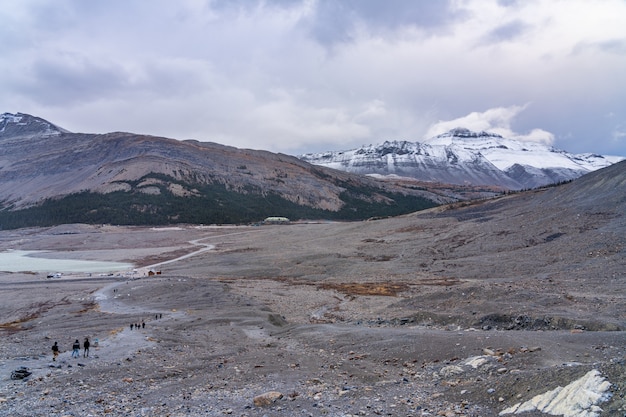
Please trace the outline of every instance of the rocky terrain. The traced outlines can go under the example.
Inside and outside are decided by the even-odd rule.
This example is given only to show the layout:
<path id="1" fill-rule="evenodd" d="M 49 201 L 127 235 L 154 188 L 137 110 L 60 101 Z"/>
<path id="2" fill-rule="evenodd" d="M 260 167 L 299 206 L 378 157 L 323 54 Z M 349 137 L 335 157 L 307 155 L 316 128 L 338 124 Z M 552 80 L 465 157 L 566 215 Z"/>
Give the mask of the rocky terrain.
<path id="1" fill-rule="evenodd" d="M 361 222 L 316 222 L 254 227 L 185 226 L 166 228 L 72 225 L 0 232 L 0 249 L 50 250 L 48 257 L 133 262 L 138 269 L 107 275 L 65 274 L 60 278 L 46 278 L 47 272 L 28 271 L 0 273 L 0 415 L 15 416 L 460 416 L 622 416 L 626 414 L 626 291 L 624 275 L 626 268 L 626 163 L 620 163 L 561 186 L 478 202 L 458 203 L 404 216 Z M 71 342 L 88 337 L 96 344 L 86 358 L 71 358 Z M 51 345 L 57 340 L 63 353 L 53 362 Z"/>

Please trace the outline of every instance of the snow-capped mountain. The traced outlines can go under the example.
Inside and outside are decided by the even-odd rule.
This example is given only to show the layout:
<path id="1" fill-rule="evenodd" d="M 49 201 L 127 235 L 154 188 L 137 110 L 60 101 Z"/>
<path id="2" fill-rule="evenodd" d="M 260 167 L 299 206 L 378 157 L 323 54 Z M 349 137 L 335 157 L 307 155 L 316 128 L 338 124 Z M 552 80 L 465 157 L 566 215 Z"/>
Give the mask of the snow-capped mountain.
<path id="1" fill-rule="evenodd" d="M 531 188 L 573 179 L 592 171 L 608 166 L 624 159 L 623 157 L 591 154 L 572 154 L 541 143 L 507 139 L 497 134 L 485 132 L 473 132 L 463 128 L 457 128 L 424 142 L 389 141 L 376 145 L 371 145 L 347 151 L 332 151 L 321 153 L 300 155 L 301 159 L 310 163 L 350 172 L 364 174 L 393 175 L 415 178 L 424 181 L 432 181 L 456 184 L 483 185 L 495 185 L 511 189 Z"/>
<path id="2" fill-rule="evenodd" d="M 0 115 L 0 135 L 8 137 L 31 137 L 36 136 L 40 137 L 53 136 L 57 136 L 63 133 L 69 133 L 68 131 L 53 124 L 41 118 L 22 113 L 4 113 Z"/>

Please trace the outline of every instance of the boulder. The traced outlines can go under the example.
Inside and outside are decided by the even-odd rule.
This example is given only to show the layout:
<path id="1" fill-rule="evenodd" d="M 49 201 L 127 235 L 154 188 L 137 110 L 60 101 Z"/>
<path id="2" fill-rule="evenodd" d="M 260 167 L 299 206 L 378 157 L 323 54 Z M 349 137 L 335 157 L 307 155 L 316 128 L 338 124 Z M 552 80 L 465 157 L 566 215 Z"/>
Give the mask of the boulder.
<path id="1" fill-rule="evenodd" d="M 256 407 L 261 407 L 268 406 L 274 403 L 283 397 L 282 393 L 275 391 L 271 391 L 259 395 L 254 397 L 253 402 Z"/>
<path id="2" fill-rule="evenodd" d="M 31 375 L 32 373 L 25 367 L 20 367 L 19 369 L 12 371 L 11 375 L 11 379 L 14 380 L 19 380 L 24 379 Z"/>

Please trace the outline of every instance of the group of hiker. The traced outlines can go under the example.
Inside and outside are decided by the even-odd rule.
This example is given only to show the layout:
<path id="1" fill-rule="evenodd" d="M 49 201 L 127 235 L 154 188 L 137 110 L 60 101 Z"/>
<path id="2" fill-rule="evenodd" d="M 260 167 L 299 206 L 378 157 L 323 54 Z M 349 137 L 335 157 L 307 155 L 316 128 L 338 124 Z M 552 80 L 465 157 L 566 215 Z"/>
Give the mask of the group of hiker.
<path id="1" fill-rule="evenodd" d="M 143 321 L 142 320 L 141 324 L 137 323 L 131 323 L 130 326 L 130 330 L 133 330 L 134 327 L 136 329 L 145 328 L 145 322 Z"/>
<path id="2" fill-rule="evenodd" d="M 130 326 L 130 330 L 137 329 L 137 330 L 145 328 L 146 324 L 144 320 L 142 320 L 141 323 L 131 323 Z M 162 313 L 160 313 L 155 315 L 155 320 L 158 320 L 162 318 Z"/>
<path id="3" fill-rule="evenodd" d="M 80 349 L 81 345 L 78 339 L 76 339 L 72 346 L 72 358 L 80 358 Z M 83 344 L 83 357 L 85 358 L 89 357 L 90 342 L 88 337 L 85 337 Z M 53 357 L 54 362 L 60 353 L 60 349 L 57 342 L 55 341 L 52 347 Z M 137 330 L 145 328 L 145 321 L 142 320 L 141 323 L 130 323 L 130 330 L 137 329 Z M 155 315 L 155 320 L 158 320 L 162 318 L 162 314 L 160 313 Z M 97 344 L 97 338 L 96 340 L 96 346 Z"/>
<path id="4" fill-rule="evenodd" d="M 80 349 L 81 345 L 78 339 L 76 339 L 72 346 L 72 358 L 76 358 L 80 357 Z M 85 337 L 83 344 L 83 357 L 85 358 L 89 357 L 90 342 L 88 337 Z M 54 362 L 60 353 L 60 349 L 57 342 L 55 341 L 52 347 L 53 357 Z"/>

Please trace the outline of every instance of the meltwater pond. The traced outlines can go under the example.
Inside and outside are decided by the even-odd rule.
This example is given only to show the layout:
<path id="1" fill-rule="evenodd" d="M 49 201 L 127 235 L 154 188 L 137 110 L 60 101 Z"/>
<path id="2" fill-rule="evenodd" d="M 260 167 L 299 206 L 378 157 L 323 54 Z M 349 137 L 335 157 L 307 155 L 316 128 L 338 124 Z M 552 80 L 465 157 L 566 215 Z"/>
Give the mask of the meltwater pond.
<path id="1" fill-rule="evenodd" d="M 63 259 L 56 259 L 46 258 L 46 253 L 52 253 L 54 252 L 39 251 L 11 250 L 4 252 L 0 252 L 0 271 L 15 272 L 24 272 L 24 271 L 61 273 L 66 272 L 103 273 L 114 272 L 132 269 L 135 265 L 128 263 L 81 260 Z"/>

